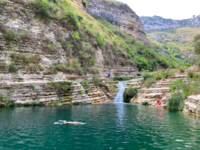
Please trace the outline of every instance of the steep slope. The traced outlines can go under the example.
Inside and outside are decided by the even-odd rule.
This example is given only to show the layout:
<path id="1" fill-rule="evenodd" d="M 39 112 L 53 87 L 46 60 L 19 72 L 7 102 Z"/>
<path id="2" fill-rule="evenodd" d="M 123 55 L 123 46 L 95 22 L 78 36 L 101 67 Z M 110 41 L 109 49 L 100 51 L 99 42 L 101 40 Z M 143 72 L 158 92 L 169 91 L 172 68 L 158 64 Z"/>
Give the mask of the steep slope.
<path id="1" fill-rule="evenodd" d="M 135 40 L 133 37 L 127 34 L 116 28 L 110 23 L 103 18 L 98 16 L 95 16 L 95 20 L 96 19 L 101 23 L 107 27 L 109 29 L 116 35 L 123 39 L 126 43 L 132 52 L 130 51 L 131 56 L 133 56 L 139 70 L 148 70 L 152 71 L 157 69 L 160 68 L 173 67 L 177 66 L 176 65 L 175 61 L 169 58 L 164 56 L 161 54 L 156 50 L 151 47 L 153 46 L 147 46 L 143 45 Z"/>
<path id="2" fill-rule="evenodd" d="M 104 82 L 108 72 L 113 76 L 133 76 L 137 75 L 139 69 L 145 69 L 152 70 L 158 67 L 174 67 L 175 63 L 149 47 L 137 42 L 133 37 L 123 33 L 110 24 L 113 28 L 112 30 L 107 28 L 87 13 L 82 6 L 82 2 L 78 0 L 69 1 L 65 0 L 25 0 L 9 0 L 5 1 L 0 1 L 0 28 L 0 85 L 0 104 L 13 102 L 26 104 L 27 103 L 52 103 L 56 102 L 69 103 L 100 103 L 107 102 L 112 95 L 109 94 L 109 86 Z"/>
<path id="3" fill-rule="evenodd" d="M 95 15 L 103 17 L 105 19 L 114 25 L 114 26 L 122 31 L 123 31 L 132 36 L 137 40 L 145 44 L 147 44 L 149 43 L 146 37 L 146 35 L 144 31 L 144 29 L 139 17 L 137 15 L 130 7 L 125 4 L 116 1 L 110 0 L 87 0 L 88 4 L 87 12 L 92 15 Z"/>
<path id="4" fill-rule="evenodd" d="M 168 19 L 166 19 L 164 18 L 159 16 L 147 17 L 142 17 L 144 16 L 140 17 L 140 18 L 145 29 L 145 31 L 157 30 L 161 30 L 172 29 L 184 27 L 189 26 L 200 27 L 200 15 L 189 19 L 178 20 Z"/>
<path id="5" fill-rule="evenodd" d="M 183 28 L 171 29 L 160 31 L 152 31 L 147 34 L 149 41 L 155 45 L 156 45 L 164 50 L 165 52 L 178 58 L 184 58 L 182 59 L 189 58 L 189 59 L 194 58 L 194 56 L 193 39 L 195 35 L 200 34 L 200 28 L 194 27 L 181 27 Z"/>

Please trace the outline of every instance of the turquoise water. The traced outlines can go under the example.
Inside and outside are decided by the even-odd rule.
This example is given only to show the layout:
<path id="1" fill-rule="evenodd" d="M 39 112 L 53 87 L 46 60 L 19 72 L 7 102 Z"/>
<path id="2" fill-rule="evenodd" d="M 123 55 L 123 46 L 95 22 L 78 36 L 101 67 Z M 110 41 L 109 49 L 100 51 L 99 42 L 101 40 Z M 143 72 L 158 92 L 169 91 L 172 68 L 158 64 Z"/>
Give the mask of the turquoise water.
<path id="1" fill-rule="evenodd" d="M 0 111 L 0 149 L 7 150 L 25 150 L 23 149 L 38 150 L 65 149 L 71 150 L 75 149 L 90 150 L 108 150 L 112 149 L 115 150 L 119 149 L 132 150 L 142 149 L 140 150 L 163 149 L 200 149 L 200 118 L 193 116 L 184 114 L 180 112 L 171 111 L 155 108 L 137 105 L 119 103 L 115 104 L 96 105 L 74 106 L 50 107 L 35 107 L 1 108 Z M 89 123 L 86 125 L 72 125 L 68 124 L 64 125 L 54 125 L 54 122 L 59 120 L 78 121 Z"/>

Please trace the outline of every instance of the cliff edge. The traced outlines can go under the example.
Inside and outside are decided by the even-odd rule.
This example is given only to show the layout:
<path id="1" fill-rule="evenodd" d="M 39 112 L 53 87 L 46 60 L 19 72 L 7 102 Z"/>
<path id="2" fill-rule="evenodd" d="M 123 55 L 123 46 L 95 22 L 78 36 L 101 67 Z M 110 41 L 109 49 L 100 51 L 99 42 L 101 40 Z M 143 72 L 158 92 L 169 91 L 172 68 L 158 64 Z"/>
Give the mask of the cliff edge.
<path id="1" fill-rule="evenodd" d="M 132 36 L 137 40 L 138 40 L 144 44 L 149 44 L 147 37 L 142 24 L 139 17 L 137 15 L 130 7 L 125 4 L 119 2 L 113 1 L 114 2 L 109 1 L 95 0 L 85 0 L 88 2 L 88 6 L 87 11 L 88 13 L 94 16 L 95 15 L 100 16 L 107 20 L 107 21 L 112 23 L 115 27 L 123 31 Z"/>

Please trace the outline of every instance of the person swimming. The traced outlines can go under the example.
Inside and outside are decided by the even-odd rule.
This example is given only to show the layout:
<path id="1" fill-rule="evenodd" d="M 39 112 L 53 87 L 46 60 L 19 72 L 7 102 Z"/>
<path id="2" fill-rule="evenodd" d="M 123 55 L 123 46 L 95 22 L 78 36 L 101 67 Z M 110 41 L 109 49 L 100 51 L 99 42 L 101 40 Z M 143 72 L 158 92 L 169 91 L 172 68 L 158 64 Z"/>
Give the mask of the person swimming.
<path id="1" fill-rule="evenodd" d="M 66 124 L 80 124 L 83 125 L 88 123 L 75 122 L 70 122 L 64 121 L 61 123 Z"/>
<path id="2" fill-rule="evenodd" d="M 88 123 L 76 122 L 69 122 L 65 120 L 59 120 L 59 122 L 55 122 L 54 124 L 69 124 L 80 125 L 84 125 Z"/>

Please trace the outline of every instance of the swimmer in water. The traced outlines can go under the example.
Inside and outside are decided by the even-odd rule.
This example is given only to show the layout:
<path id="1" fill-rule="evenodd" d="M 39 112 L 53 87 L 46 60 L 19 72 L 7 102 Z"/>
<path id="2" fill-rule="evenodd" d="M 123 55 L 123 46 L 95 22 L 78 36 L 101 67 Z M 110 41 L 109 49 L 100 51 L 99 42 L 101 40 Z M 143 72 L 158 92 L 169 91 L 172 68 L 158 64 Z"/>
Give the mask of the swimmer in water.
<path id="1" fill-rule="evenodd" d="M 84 125 L 88 123 L 75 122 L 70 122 L 64 121 L 61 123 L 66 124 L 75 124 L 75 125 L 77 124 Z"/>

